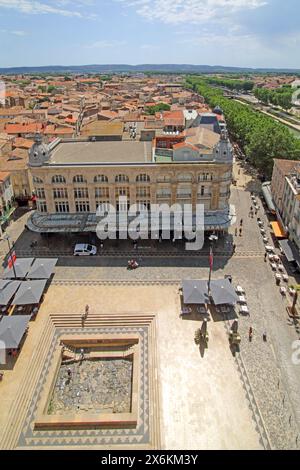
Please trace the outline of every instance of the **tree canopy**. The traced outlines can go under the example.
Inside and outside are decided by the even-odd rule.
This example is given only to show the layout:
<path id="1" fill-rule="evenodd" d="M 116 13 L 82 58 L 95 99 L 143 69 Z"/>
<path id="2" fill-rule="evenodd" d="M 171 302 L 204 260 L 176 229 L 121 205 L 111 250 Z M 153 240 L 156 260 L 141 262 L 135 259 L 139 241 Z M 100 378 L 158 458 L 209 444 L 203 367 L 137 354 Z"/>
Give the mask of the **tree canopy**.
<path id="1" fill-rule="evenodd" d="M 158 103 L 157 105 L 148 107 L 145 108 L 146 113 L 153 115 L 155 115 L 156 112 L 164 111 L 168 111 L 171 109 L 169 105 L 164 103 Z"/>
<path id="2" fill-rule="evenodd" d="M 272 172 L 274 158 L 295 159 L 300 159 L 300 139 L 296 139 L 286 126 L 259 112 L 254 110 L 250 107 L 224 97 L 221 90 L 212 87 L 200 78 L 190 76 L 187 80 L 187 85 L 202 95 L 210 106 L 214 107 L 218 105 L 223 109 L 227 124 L 228 130 L 232 139 L 239 144 L 252 164 L 265 175 L 270 177 Z"/>
<path id="3" fill-rule="evenodd" d="M 284 86 L 277 89 L 255 88 L 254 90 L 254 94 L 257 99 L 265 104 L 272 104 L 276 106 L 279 106 L 285 110 L 289 110 L 292 106 L 292 97 L 294 90 L 289 86 Z"/>

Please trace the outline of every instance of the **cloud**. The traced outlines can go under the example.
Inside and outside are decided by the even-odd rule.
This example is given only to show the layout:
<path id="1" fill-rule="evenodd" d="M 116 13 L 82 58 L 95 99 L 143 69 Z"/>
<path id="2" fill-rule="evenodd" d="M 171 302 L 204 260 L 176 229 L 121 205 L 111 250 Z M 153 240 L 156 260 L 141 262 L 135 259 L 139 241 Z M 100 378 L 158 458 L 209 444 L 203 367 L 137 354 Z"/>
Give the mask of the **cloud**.
<path id="1" fill-rule="evenodd" d="M 159 49 L 159 46 L 157 45 L 148 44 L 144 44 L 140 46 L 140 49 L 145 50 L 155 50 Z"/>
<path id="2" fill-rule="evenodd" d="M 127 43 L 126 41 L 120 40 L 98 40 L 100 41 L 95 41 L 95 42 L 86 46 L 87 48 L 92 49 L 104 49 L 108 48 L 121 47 L 126 45 Z"/>
<path id="3" fill-rule="evenodd" d="M 116 0 L 127 6 L 135 8 L 137 14 L 149 20 L 157 20 L 167 24 L 176 24 L 191 23 L 195 24 L 205 22 L 209 20 L 229 16 L 232 14 L 245 10 L 251 10 L 259 8 L 267 4 L 267 0 Z"/>
<path id="4" fill-rule="evenodd" d="M 88 16 L 72 9 L 65 9 L 64 5 L 68 6 L 69 2 L 67 1 L 61 1 L 48 3 L 32 0 L 0 0 L 0 9 L 9 9 L 14 10 L 21 13 L 30 14 L 55 14 L 63 16 L 68 17 L 86 18 Z"/>
<path id="5" fill-rule="evenodd" d="M 17 36 L 23 37 L 28 35 L 29 34 L 25 31 L 19 30 L 10 30 L 2 29 L 1 28 L 0 33 L 7 34 L 11 34 Z"/>

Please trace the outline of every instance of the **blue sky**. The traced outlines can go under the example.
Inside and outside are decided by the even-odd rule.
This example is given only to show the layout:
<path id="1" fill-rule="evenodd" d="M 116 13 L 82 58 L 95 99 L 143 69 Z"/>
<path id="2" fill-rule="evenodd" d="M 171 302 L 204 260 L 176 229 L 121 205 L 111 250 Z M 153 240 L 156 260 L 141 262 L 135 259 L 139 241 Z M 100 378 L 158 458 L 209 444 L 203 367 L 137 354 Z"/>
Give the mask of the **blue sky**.
<path id="1" fill-rule="evenodd" d="M 183 63 L 259 67 L 281 67 L 300 68 L 300 0 L 36 0 L 0 0 L 0 66 L 69 65 L 104 63 L 118 64 L 163 63 Z"/>

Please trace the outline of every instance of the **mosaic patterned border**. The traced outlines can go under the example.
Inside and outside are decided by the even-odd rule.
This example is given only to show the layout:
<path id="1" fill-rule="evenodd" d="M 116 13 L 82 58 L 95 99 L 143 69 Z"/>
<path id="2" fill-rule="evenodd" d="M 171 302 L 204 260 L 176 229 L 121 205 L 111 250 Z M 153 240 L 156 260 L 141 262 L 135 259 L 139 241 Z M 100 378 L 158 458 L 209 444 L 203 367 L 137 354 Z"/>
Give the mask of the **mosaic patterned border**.
<path id="1" fill-rule="evenodd" d="M 149 356 L 149 326 L 139 326 L 117 327 L 111 327 L 87 328 L 84 331 L 80 328 L 61 328 L 57 327 L 49 349 L 49 353 L 37 386 L 36 386 L 16 448 L 18 449 L 51 447 L 55 446 L 57 448 L 95 446 L 118 446 L 151 445 L 151 438 L 149 430 L 150 425 L 149 418 L 149 370 L 148 366 Z M 109 429 L 65 430 L 42 431 L 34 429 L 34 424 L 38 410 L 38 406 L 54 357 L 54 353 L 58 345 L 62 335 L 71 334 L 89 335 L 94 334 L 121 334 L 134 333 L 139 335 L 140 339 L 139 403 L 139 407 L 138 426 L 134 429 Z"/>

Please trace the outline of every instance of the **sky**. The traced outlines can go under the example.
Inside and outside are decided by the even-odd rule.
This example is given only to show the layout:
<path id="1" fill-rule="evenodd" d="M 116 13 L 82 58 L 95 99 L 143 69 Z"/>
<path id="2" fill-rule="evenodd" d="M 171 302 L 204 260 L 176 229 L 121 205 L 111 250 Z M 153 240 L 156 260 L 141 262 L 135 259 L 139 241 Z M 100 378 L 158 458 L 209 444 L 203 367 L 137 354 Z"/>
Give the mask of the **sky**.
<path id="1" fill-rule="evenodd" d="M 144 64 L 179 63 L 251 67 L 300 68 L 300 0 L 0 0 L 0 67 L 58 65 L 111 64 Z"/>

